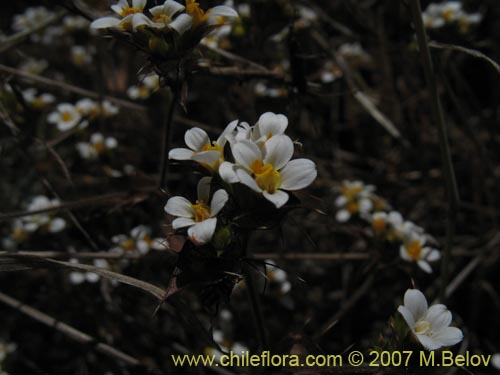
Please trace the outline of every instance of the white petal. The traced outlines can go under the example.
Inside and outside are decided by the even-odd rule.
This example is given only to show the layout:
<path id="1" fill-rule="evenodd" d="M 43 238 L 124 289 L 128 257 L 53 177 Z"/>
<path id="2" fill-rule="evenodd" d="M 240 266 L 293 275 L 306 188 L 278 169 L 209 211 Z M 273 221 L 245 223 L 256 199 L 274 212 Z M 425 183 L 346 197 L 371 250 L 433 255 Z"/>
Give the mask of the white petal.
<path id="1" fill-rule="evenodd" d="M 138 13 L 133 15 L 132 20 L 132 26 L 134 31 L 137 31 L 137 28 L 141 26 L 150 26 L 150 27 L 155 25 L 155 23 L 145 15 L 142 13 Z"/>
<path id="2" fill-rule="evenodd" d="M 258 126 L 260 135 L 268 137 L 270 136 L 279 135 L 284 133 L 288 125 L 288 121 L 287 117 L 281 114 L 277 114 L 270 112 L 266 112 L 260 116 L 258 122 Z"/>
<path id="3" fill-rule="evenodd" d="M 264 146 L 265 151 L 265 155 L 264 162 L 269 163 L 279 170 L 287 164 L 293 156 L 294 148 L 292 140 L 288 136 L 282 135 L 274 136 L 267 141 Z"/>
<path id="4" fill-rule="evenodd" d="M 71 272 L 69 276 L 70 282 L 77 285 L 83 283 L 85 280 L 85 276 L 83 273 L 79 272 Z"/>
<path id="5" fill-rule="evenodd" d="M 404 305 L 410 312 L 413 316 L 416 322 L 424 315 L 428 308 L 428 304 L 426 299 L 422 292 L 416 289 L 409 289 L 405 292 L 404 299 Z"/>
<path id="6" fill-rule="evenodd" d="M 104 17 L 94 20 L 90 25 L 90 27 L 95 29 L 112 28 L 113 28 L 119 25 L 120 21 L 120 19 L 112 17 Z"/>
<path id="7" fill-rule="evenodd" d="M 431 272 L 432 274 L 432 269 L 430 265 L 424 260 L 418 260 L 417 263 L 418 266 L 425 272 L 430 274 Z"/>
<path id="8" fill-rule="evenodd" d="M 200 222 L 189 228 L 188 235 L 192 241 L 196 244 L 205 244 L 211 240 L 215 230 L 217 222 L 217 218 L 211 218 Z"/>
<path id="9" fill-rule="evenodd" d="M 442 347 L 442 344 L 438 341 L 425 335 L 419 334 L 415 335 L 420 342 L 423 346 L 424 348 L 431 351 L 436 350 Z"/>
<path id="10" fill-rule="evenodd" d="M 429 322 L 433 331 L 439 331 L 449 326 L 452 320 L 452 315 L 445 305 L 441 304 L 437 304 L 430 307 L 427 311 L 425 315 L 424 319 Z"/>
<path id="11" fill-rule="evenodd" d="M 192 155 L 191 159 L 194 160 L 199 163 L 203 164 L 207 164 L 211 167 L 215 167 L 213 166 L 218 162 L 221 157 L 221 153 L 219 151 L 211 150 L 209 151 L 204 151 L 196 153 Z"/>
<path id="12" fill-rule="evenodd" d="M 144 255 L 145 254 L 148 252 L 149 252 L 150 248 L 149 244 L 145 241 L 143 240 L 139 240 L 141 241 L 137 241 L 136 246 L 137 250 L 142 254 Z"/>
<path id="13" fill-rule="evenodd" d="M 169 214 L 175 216 L 181 217 L 190 218 L 194 217 L 194 211 L 191 202 L 185 198 L 180 196 L 176 196 L 169 199 L 165 207 L 165 211 Z"/>
<path id="14" fill-rule="evenodd" d="M 49 232 L 55 233 L 56 232 L 62 231 L 66 226 L 66 222 L 64 219 L 60 218 L 53 218 L 55 219 L 51 220 L 49 227 Z"/>
<path id="15" fill-rule="evenodd" d="M 450 346 L 454 345 L 463 340 L 463 334 L 461 330 L 455 327 L 447 327 L 436 334 L 434 337 L 436 340 L 440 341 L 443 346 Z"/>
<path id="16" fill-rule="evenodd" d="M 200 200 L 207 204 L 208 204 L 210 195 L 210 188 L 212 180 L 212 178 L 210 177 L 204 177 L 199 180 L 197 187 L 197 194 L 198 200 Z"/>
<path id="17" fill-rule="evenodd" d="M 297 159 L 289 162 L 280 172 L 282 180 L 281 184 L 280 189 L 288 190 L 292 191 L 301 189 L 306 187 L 312 183 L 316 177 L 317 173 L 315 164 L 311 160 L 305 159 Z"/>
<path id="18" fill-rule="evenodd" d="M 398 308 L 398 312 L 401 314 L 411 330 L 413 330 L 413 329 L 415 325 L 415 321 L 413 316 L 411 312 L 404 306 L 401 306 L 401 304 Z"/>
<path id="19" fill-rule="evenodd" d="M 422 250 L 422 258 L 426 260 L 427 261 L 431 262 L 439 260 L 441 256 L 440 257 L 440 253 L 438 250 L 427 247 L 424 247 Z"/>
<path id="20" fill-rule="evenodd" d="M 168 0 L 164 2 L 163 6 L 165 14 L 171 18 L 172 18 L 172 16 L 180 12 L 184 11 L 185 7 L 176 1 L 172 0 Z"/>
<path id="21" fill-rule="evenodd" d="M 193 151 L 185 148 L 177 148 L 170 150 L 168 155 L 169 159 L 180 160 L 191 160 L 192 155 L 194 154 Z"/>
<path id="22" fill-rule="evenodd" d="M 194 151 L 200 151 L 206 145 L 210 143 L 210 140 L 207 134 L 203 129 L 197 128 L 193 128 L 187 131 L 186 131 L 184 139 L 187 146 Z"/>
<path id="23" fill-rule="evenodd" d="M 192 24 L 192 17 L 185 13 L 183 13 L 178 16 L 171 22 L 169 23 L 169 27 L 175 30 L 180 35 L 184 34 L 187 31 L 191 28 Z"/>
<path id="24" fill-rule="evenodd" d="M 235 130 L 237 126 L 239 121 L 238 120 L 234 120 L 228 124 L 217 140 L 217 143 L 221 148 L 225 145 L 227 138 L 225 138 Z"/>
<path id="25" fill-rule="evenodd" d="M 337 197 L 335 201 L 335 206 L 338 207 L 342 207 L 348 202 L 348 198 L 344 195 L 341 195 Z"/>
<path id="26" fill-rule="evenodd" d="M 208 25 L 217 25 L 221 24 L 219 20 L 222 17 L 226 19 L 224 20 L 231 23 L 232 19 L 237 18 L 238 14 L 233 8 L 225 6 L 217 6 L 212 8 L 211 8 L 209 13 L 208 16 L 209 16 L 207 22 Z"/>
<path id="27" fill-rule="evenodd" d="M 263 194 L 266 199 L 273 203 L 276 207 L 277 208 L 281 208 L 288 200 L 289 199 L 289 195 L 285 192 L 281 190 L 277 190 L 272 194 L 266 191 L 263 191 Z"/>
<path id="28" fill-rule="evenodd" d="M 146 6 L 147 0 L 132 0 L 132 5 L 134 8 L 138 8 L 142 10 Z"/>
<path id="29" fill-rule="evenodd" d="M 216 216 L 224 206 L 228 200 L 228 194 L 225 190 L 221 189 L 219 189 L 213 195 L 210 207 L 212 217 Z"/>
<path id="30" fill-rule="evenodd" d="M 255 180 L 250 176 L 248 172 L 242 169 L 238 169 L 236 172 L 239 180 L 241 183 L 247 186 L 253 190 L 260 193 L 262 192 L 262 190 L 257 184 Z"/>
<path id="31" fill-rule="evenodd" d="M 232 152 L 236 162 L 238 164 L 251 171 L 251 165 L 257 160 L 262 160 L 262 154 L 259 148 L 256 144 L 249 140 L 243 140 L 236 143 L 232 148 Z"/>
<path id="32" fill-rule="evenodd" d="M 86 280 L 91 283 L 95 283 L 95 282 L 99 281 L 100 277 L 99 275 L 94 273 L 89 272 L 85 274 L 85 276 Z"/>
<path id="33" fill-rule="evenodd" d="M 182 228 L 183 228 L 194 225 L 196 223 L 193 219 L 180 217 L 181 218 L 176 218 L 172 223 L 172 228 L 175 230 Z"/>
<path id="34" fill-rule="evenodd" d="M 239 182 L 239 178 L 238 178 L 234 168 L 234 164 L 227 162 L 223 162 L 220 166 L 218 171 L 221 178 L 224 182 L 229 183 L 235 183 Z"/>
<path id="35" fill-rule="evenodd" d="M 409 255 L 407 251 L 405 246 L 403 245 L 401 245 L 400 248 L 400 257 L 404 260 L 410 262 L 414 261 L 413 260 Z"/>
<path id="36" fill-rule="evenodd" d="M 341 223 L 346 222 L 350 219 L 351 215 L 349 211 L 345 210 L 339 210 L 336 214 L 336 220 Z"/>

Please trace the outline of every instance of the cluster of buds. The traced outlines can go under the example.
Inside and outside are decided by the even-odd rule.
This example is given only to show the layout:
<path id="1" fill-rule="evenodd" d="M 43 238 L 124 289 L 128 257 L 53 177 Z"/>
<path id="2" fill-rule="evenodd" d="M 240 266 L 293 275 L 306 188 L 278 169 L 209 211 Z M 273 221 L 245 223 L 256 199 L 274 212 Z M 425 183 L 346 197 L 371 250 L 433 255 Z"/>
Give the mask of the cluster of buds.
<path id="1" fill-rule="evenodd" d="M 457 25 L 461 33 L 467 33 L 471 25 L 479 23 L 483 16 L 479 13 L 468 13 L 463 9 L 461 1 L 449 1 L 441 3 L 430 3 L 422 14 L 425 26 L 430 29 L 436 29 L 441 28 L 447 25 Z"/>

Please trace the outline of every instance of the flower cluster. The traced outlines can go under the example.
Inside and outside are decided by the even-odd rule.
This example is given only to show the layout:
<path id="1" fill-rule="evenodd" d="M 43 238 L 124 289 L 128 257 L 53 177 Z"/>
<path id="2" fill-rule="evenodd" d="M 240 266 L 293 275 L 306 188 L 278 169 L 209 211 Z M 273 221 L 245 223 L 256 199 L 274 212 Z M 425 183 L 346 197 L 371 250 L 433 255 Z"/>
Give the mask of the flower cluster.
<path id="1" fill-rule="evenodd" d="M 400 212 L 395 211 L 391 211 L 389 206 L 384 199 L 375 194 L 375 187 L 372 185 L 366 185 L 360 181 L 344 181 L 339 189 L 340 194 L 335 201 L 335 205 L 337 209 L 336 217 L 339 222 L 346 222 L 354 215 L 369 223 L 371 231 L 376 238 L 385 240 L 393 244 L 399 245 L 399 252 L 400 256 L 404 261 L 411 262 L 416 262 L 419 267 L 427 273 L 431 273 L 432 269 L 429 263 L 440 259 L 440 252 L 437 250 L 427 245 L 432 236 L 425 233 L 423 229 L 414 223 L 404 219 Z"/>
<path id="2" fill-rule="evenodd" d="M 56 99 L 53 95 L 46 93 L 38 93 L 37 89 L 32 88 L 28 88 L 22 92 L 23 99 L 30 107 L 37 110 L 41 110 L 54 103 Z"/>
<path id="3" fill-rule="evenodd" d="M 97 283 L 100 279 L 100 275 L 93 272 L 75 271 L 69 272 L 69 279 L 72 285 L 78 285 L 85 282 L 92 283 Z M 93 266 L 105 269 L 110 269 L 109 263 L 106 260 L 102 259 L 93 259 Z M 74 259 L 70 259 L 70 263 L 75 264 L 79 264 L 78 259 Z"/>
<path id="4" fill-rule="evenodd" d="M 139 100 L 144 100 L 150 97 L 160 86 L 160 79 L 158 75 L 154 73 L 152 73 L 143 77 L 140 81 L 138 85 L 134 85 L 130 86 L 127 90 L 127 94 L 130 99 L 136 100 L 141 99 Z"/>
<path id="5" fill-rule="evenodd" d="M 88 120 L 93 120 L 100 116 L 108 117 L 116 115 L 119 111 L 117 107 L 107 100 L 103 100 L 101 104 L 89 98 L 85 98 L 78 101 L 75 105 L 68 103 L 61 103 L 57 105 L 56 110 L 50 113 L 47 118 L 48 122 L 56 125 L 57 129 L 61 131 L 69 131 L 77 126 L 80 128 L 85 128 L 88 124 Z"/>
<path id="6" fill-rule="evenodd" d="M 461 330 L 455 327 L 449 327 L 452 320 L 452 315 L 445 305 L 441 304 L 436 304 L 429 307 L 426 299 L 423 293 L 416 289 L 408 289 L 404 296 L 404 304 L 398 307 L 399 312 L 403 317 L 415 338 L 421 343 L 424 348 L 431 351 L 454 345 L 463 340 L 463 334 Z"/>
<path id="7" fill-rule="evenodd" d="M 98 18 L 92 22 L 91 27 L 97 29 L 111 29 L 136 34 L 136 41 L 145 46 L 151 52 L 162 55 L 178 54 L 171 50 L 183 51 L 195 46 L 207 33 L 218 27 L 226 24 L 238 17 L 238 13 L 232 8 L 227 6 L 217 6 L 206 11 L 205 12 L 195 0 L 186 0 L 185 6 L 174 0 L 167 0 L 161 5 L 145 10 L 147 0 L 141 0 L 119 0 L 117 4 L 110 6 L 116 16 Z"/>
<path id="8" fill-rule="evenodd" d="M 56 233 L 65 229 L 66 225 L 66 221 L 62 218 L 49 213 L 37 213 L 37 214 L 21 217 L 15 220 L 12 225 L 12 230 L 9 236 L 3 240 L 3 246 L 7 248 L 15 248 L 17 244 L 21 243 L 29 239 L 30 236 L 36 233 Z M 59 206 L 59 200 L 53 198 L 52 200 L 45 196 L 41 195 L 33 197 L 27 207 L 26 206 L 27 211 L 37 211 Z"/>
<path id="9" fill-rule="evenodd" d="M 430 29 L 437 29 L 449 25 L 457 25 L 459 29 L 462 33 L 466 33 L 469 29 L 471 25 L 478 24 L 481 20 L 483 16 L 479 13 L 468 13 L 464 10 L 460 1 L 448 1 L 441 3 L 430 3 L 422 14 L 425 26 Z"/>
<path id="10" fill-rule="evenodd" d="M 240 183 L 262 196 L 277 208 L 284 206 L 289 199 L 288 191 L 295 191 L 309 186 L 314 180 L 317 174 L 315 163 L 307 159 L 297 159 L 291 160 L 294 152 L 294 145 L 291 139 L 284 134 L 289 121 L 284 115 L 267 112 L 262 115 L 254 126 L 236 121 L 231 122 L 216 140 L 211 140 L 206 132 L 199 128 L 189 129 L 185 135 L 185 142 L 188 148 L 177 148 L 169 151 L 169 158 L 175 160 L 192 161 L 200 165 L 227 185 L 228 190 L 231 184 Z M 216 227 L 218 214 L 229 199 L 229 194 L 223 189 L 216 190 L 210 200 L 210 187 L 213 180 L 209 177 L 205 177 L 198 183 L 198 200 L 194 204 L 182 197 L 171 197 L 165 208 L 166 212 L 177 217 L 173 223 L 174 229 L 189 227 L 188 234 L 192 241 L 199 244 L 207 243 L 211 239 Z M 225 147 L 229 143 L 232 158 L 226 158 Z"/>
<path id="11" fill-rule="evenodd" d="M 108 151 L 115 149 L 118 145 L 117 140 L 113 137 L 106 137 L 99 133 L 93 133 L 90 137 L 89 142 L 80 142 L 75 145 L 80 155 L 83 159 L 87 159 L 94 160 L 98 159 L 100 155 Z"/>
<path id="12" fill-rule="evenodd" d="M 122 254 L 126 252 L 136 252 L 143 255 L 148 253 L 151 250 L 164 250 L 165 248 L 163 239 L 159 238 L 151 238 L 152 231 L 150 227 L 144 225 L 140 225 L 133 228 L 128 235 L 124 234 L 116 235 L 112 237 L 112 242 L 116 245 L 110 251 Z"/>

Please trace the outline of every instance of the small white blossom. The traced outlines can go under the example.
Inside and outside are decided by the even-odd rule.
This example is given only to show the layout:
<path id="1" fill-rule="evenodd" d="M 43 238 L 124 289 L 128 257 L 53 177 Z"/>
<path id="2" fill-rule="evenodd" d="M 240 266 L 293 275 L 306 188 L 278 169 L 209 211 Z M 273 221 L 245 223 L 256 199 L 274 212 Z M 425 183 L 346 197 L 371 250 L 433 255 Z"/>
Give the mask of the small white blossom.
<path id="1" fill-rule="evenodd" d="M 139 99 L 143 100 L 149 98 L 155 90 L 156 91 L 160 86 L 160 80 L 159 76 L 155 73 L 151 73 L 143 77 L 143 78 L 138 85 L 134 85 L 129 87 L 127 91 L 127 95 L 132 99 L 136 100 Z"/>
<path id="2" fill-rule="evenodd" d="M 217 215 L 222 209 L 228 200 L 228 195 L 226 191 L 222 189 L 217 190 L 210 201 L 210 191 L 211 177 L 203 177 L 198 184 L 198 198 L 194 204 L 185 198 L 180 196 L 176 196 L 169 199 L 165 207 L 165 211 L 169 214 L 177 217 L 172 223 L 173 230 L 188 227 L 188 237 L 196 244 L 205 244 L 211 240 L 216 228 L 217 222 Z"/>
<path id="3" fill-rule="evenodd" d="M 72 284 L 77 285 L 81 284 L 85 282 L 92 283 L 97 283 L 100 279 L 100 275 L 92 272 L 74 271 L 69 274 L 69 279 Z M 109 264 L 106 260 L 102 259 L 93 259 L 93 266 L 105 269 L 109 269 Z M 70 259 L 70 263 L 75 264 L 79 264 L 78 259 Z"/>
<path id="4" fill-rule="evenodd" d="M 432 262 L 436 261 L 440 259 L 440 252 L 437 250 L 430 247 L 425 246 L 426 241 L 425 236 L 413 234 L 400 246 L 400 255 L 403 260 L 410 262 L 417 262 L 418 266 L 427 273 L 431 273 L 432 269 L 428 262 Z"/>
<path id="5" fill-rule="evenodd" d="M 90 65 L 92 62 L 92 56 L 94 52 L 93 49 L 82 46 L 75 45 L 73 46 L 72 46 L 70 50 L 70 54 L 71 60 L 75 65 L 80 66 Z"/>
<path id="6" fill-rule="evenodd" d="M 80 124 L 80 128 L 83 127 L 84 123 L 81 123 L 82 117 L 76 107 L 69 103 L 62 103 L 57 106 L 56 111 L 50 113 L 47 119 L 49 123 L 55 124 L 60 131 L 66 131 L 71 129 Z"/>
<path id="7" fill-rule="evenodd" d="M 132 0 L 132 5 L 126 0 L 119 0 L 117 4 L 112 5 L 111 9 L 116 13 L 118 17 L 105 17 L 99 18 L 93 21 L 90 26 L 91 28 L 100 29 L 112 28 L 120 30 L 125 30 L 129 31 L 133 29 L 134 23 L 145 22 L 153 22 L 143 14 L 144 7 L 146 6 L 147 0 Z"/>
<path id="8" fill-rule="evenodd" d="M 239 121 L 235 120 L 228 125 L 217 139 L 216 141 L 211 141 L 208 135 L 203 129 L 197 128 L 193 128 L 187 131 L 184 138 L 186 145 L 190 148 L 176 148 L 171 150 L 168 155 L 169 159 L 180 160 L 193 160 L 210 170 L 214 171 L 218 171 L 219 167 L 224 161 L 224 148 L 227 141 L 227 135 L 231 134 L 235 129 Z"/>
<path id="9" fill-rule="evenodd" d="M 234 174 L 238 181 L 249 187 L 256 192 L 261 194 L 278 208 L 282 207 L 289 199 L 289 195 L 284 191 L 293 191 L 302 189 L 308 186 L 313 182 L 317 175 L 315 163 L 307 159 L 299 159 L 291 160 L 294 150 L 293 142 L 287 135 L 279 134 L 268 139 L 262 148 L 251 140 L 243 140 L 230 146 L 236 162 L 233 166 L 227 162 L 222 164 L 219 173 L 226 182 L 235 183 Z M 282 129 L 286 124 L 278 122 L 275 129 Z"/>
<path id="10" fill-rule="evenodd" d="M 112 137 L 105 137 L 100 133 L 95 133 L 91 135 L 89 142 L 81 142 L 77 143 L 76 147 L 82 158 L 87 159 L 97 159 L 101 153 L 102 154 L 107 151 L 114 149 L 119 145 L 116 139 Z"/>
<path id="11" fill-rule="evenodd" d="M 38 94 L 37 90 L 33 88 L 29 88 L 22 92 L 23 98 L 26 103 L 32 107 L 36 109 L 43 109 L 49 105 L 55 102 L 55 98 L 53 95 L 46 93 Z"/>
<path id="12" fill-rule="evenodd" d="M 408 289 L 404 296 L 404 305 L 399 305 L 398 310 L 408 325 L 411 331 L 424 348 L 431 351 L 454 345 L 463 340 L 463 334 L 461 330 L 455 327 L 449 327 L 452 320 L 452 315 L 445 305 L 441 304 L 437 304 L 429 307 L 426 299 L 422 292 L 416 289 Z"/>
<path id="13" fill-rule="evenodd" d="M 136 251 L 143 255 L 147 253 L 151 250 L 164 250 L 165 248 L 164 240 L 160 238 L 151 238 L 152 231 L 150 227 L 144 225 L 140 225 L 135 227 L 131 230 L 129 235 L 121 234 L 113 236 L 111 241 L 117 246 L 112 249 L 112 251 L 122 253 L 132 251 Z"/>
<path id="14" fill-rule="evenodd" d="M 341 194 L 335 199 L 335 205 L 337 208 L 336 219 L 340 222 L 347 222 L 353 214 L 366 215 L 372 211 L 374 206 L 372 197 L 375 189 L 374 185 L 366 185 L 360 181 L 343 181 L 340 191 Z"/>

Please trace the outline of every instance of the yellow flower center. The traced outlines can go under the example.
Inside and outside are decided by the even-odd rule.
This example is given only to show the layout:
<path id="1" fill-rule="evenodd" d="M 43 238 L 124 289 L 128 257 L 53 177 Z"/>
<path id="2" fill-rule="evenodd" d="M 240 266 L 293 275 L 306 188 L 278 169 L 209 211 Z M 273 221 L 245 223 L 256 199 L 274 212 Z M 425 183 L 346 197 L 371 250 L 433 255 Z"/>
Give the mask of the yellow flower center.
<path id="1" fill-rule="evenodd" d="M 45 106 L 45 102 L 40 98 L 37 98 L 33 100 L 32 104 L 34 108 L 40 109 L 44 107 Z"/>
<path id="2" fill-rule="evenodd" d="M 419 320 L 415 325 L 415 332 L 421 334 L 426 334 L 431 330 L 431 326 L 429 322 L 424 320 Z"/>
<path id="3" fill-rule="evenodd" d="M 161 15 L 154 16 L 152 20 L 156 23 L 162 23 L 166 25 L 170 23 L 172 21 L 170 17 L 169 17 L 165 14 L 159 14 Z"/>
<path id="4" fill-rule="evenodd" d="M 421 254 L 422 246 L 420 242 L 418 241 L 411 241 L 405 245 L 406 250 L 410 258 L 414 260 L 418 260 L 421 259 Z"/>
<path id="5" fill-rule="evenodd" d="M 186 11 L 192 18 L 192 22 L 193 28 L 194 28 L 204 23 L 205 23 L 208 18 L 208 16 L 209 10 L 205 13 L 200 7 L 199 3 L 198 3 L 194 0 L 186 0 Z"/>
<path id="6" fill-rule="evenodd" d="M 372 223 L 372 228 L 375 234 L 379 234 L 385 231 L 386 229 L 386 223 L 384 219 L 382 218 L 376 218 Z"/>
<path id="7" fill-rule="evenodd" d="M 61 114 L 61 120 L 65 122 L 69 122 L 69 121 L 73 120 L 73 114 L 71 112 L 67 111 Z"/>
<path id="8" fill-rule="evenodd" d="M 201 222 L 209 218 L 210 218 L 211 214 L 210 208 L 205 202 L 201 201 L 198 200 L 192 207 L 194 211 L 194 218 L 195 222 Z"/>
<path id="9" fill-rule="evenodd" d="M 355 185 L 357 186 L 349 187 L 342 187 L 341 189 L 341 193 L 349 199 L 352 199 L 360 193 L 361 193 L 362 189 L 362 186 L 361 186 Z"/>
<path id="10" fill-rule="evenodd" d="M 208 143 L 204 145 L 201 149 L 201 151 L 221 151 L 219 146 L 216 141 L 212 141 L 212 143 Z"/>
<path id="11" fill-rule="evenodd" d="M 352 201 L 348 203 L 347 202 L 346 208 L 351 214 L 356 213 L 359 211 L 359 203 L 356 201 Z"/>
<path id="12" fill-rule="evenodd" d="M 94 143 L 94 148 L 97 153 L 101 153 L 105 151 L 105 146 L 103 142 L 99 142 L 95 144 Z"/>
<path id="13" fill-rule="evenodd" d="M 125 241 L 120 245 L 126 250 L 131 250 L 135 249 L 135 241 L 131 240 L 133 239 L 129 239 Z"/>
<path id="14" fill-rule="evenodd" d="M 17 242 L 21 242 L 25 240 L 28 236 L 27 234 L 22 228 L 18 227 L 19 228 L 15 228 L 12 235 L 13 239 L 17 241 Z"/>
<path id="15" fill-rule="evenodd" d="M 125 17 L 129 15 L 137 13 L 141 13 L 142 11 L 142 9 L 135 7 L 125 7 L 120 14 L 123 17 Z"/>
<path id="16" fill-rule="evenodd" d="M 446 9 L 442 14 L 442 16 L 447 23 L 451 22 L 452 21 L 455 14 L 455 13 L 454 9 Z"/>
<path id="17" fill-rule="evenodd" d="M 260 160 L 255 160 L 252 164 L 250 168 L 254 175 L 257 185 L 262 189 L 272 194 L 281 186 L 282 181 L 280 173 L 274 169 L 273 165 L 269 164 L 270 163 L 265 164 Z"/>

